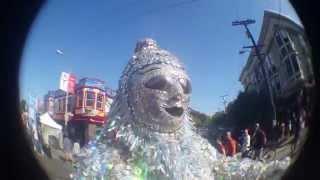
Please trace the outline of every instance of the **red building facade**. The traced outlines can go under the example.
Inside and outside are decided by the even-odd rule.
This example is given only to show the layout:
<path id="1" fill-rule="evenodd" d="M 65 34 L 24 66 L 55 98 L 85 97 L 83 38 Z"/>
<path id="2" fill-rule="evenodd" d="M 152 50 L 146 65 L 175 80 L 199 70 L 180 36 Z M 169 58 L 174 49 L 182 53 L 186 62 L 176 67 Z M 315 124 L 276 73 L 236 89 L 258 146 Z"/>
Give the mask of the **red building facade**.
<path id="1" fill-rule="evenodd" d="M 67 108 L 68 110 L 68 124 L 69 125 L 65 126 L 66 99 L 67 93 L 61 90 L 55 91 L 54 100 L 54 109 L 53 118 L 60 124 L 66 127 L 66 131 L 71 139 L 78 142 L 82 145 L 86 144 L 89 140 L 94 138 L 99 130 L 101 129 L 103 124 L 106 123 L 106 119 L 107 115 L 106 110 L 106 100 L 108 97 L 105 88 L 105 82 L 101 80 L 94 78 L 81 78 L 76 86 L 74 93 L 69 93 L 68 96 Z"/>
<path id="2" fill-rule="evenodd" d="M 105 123 L 105 111 L 106 93 L 104 87 L 104 82 L 100 80 L 91 78 L 84 78 L 79 81 L 79 83 L 76 88 L 76 101 L 74 113 L 73 121 L 87 121 L 88 123 L 100 125 Z"/>

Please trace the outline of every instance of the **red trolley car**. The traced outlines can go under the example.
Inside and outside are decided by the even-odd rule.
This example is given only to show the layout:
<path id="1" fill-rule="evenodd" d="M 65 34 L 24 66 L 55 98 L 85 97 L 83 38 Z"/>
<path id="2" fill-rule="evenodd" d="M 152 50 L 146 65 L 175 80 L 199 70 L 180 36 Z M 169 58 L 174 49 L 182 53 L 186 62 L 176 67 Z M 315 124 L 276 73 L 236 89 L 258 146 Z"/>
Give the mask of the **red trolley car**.
<path id="1" fill-rule="evenodd" d="M 104 124 L 105 122 L 106 117 L 105 106 L 106 98 L 105 85 L 104 81 L 98 79 L 92 78 L 84 78 L 80 80 L 76 88 L 75 93 L 76 97 L 76 101 L 73 120 L 75 121 L 80 120 L 84 120 L 90 123 L 95 124 Z"/>

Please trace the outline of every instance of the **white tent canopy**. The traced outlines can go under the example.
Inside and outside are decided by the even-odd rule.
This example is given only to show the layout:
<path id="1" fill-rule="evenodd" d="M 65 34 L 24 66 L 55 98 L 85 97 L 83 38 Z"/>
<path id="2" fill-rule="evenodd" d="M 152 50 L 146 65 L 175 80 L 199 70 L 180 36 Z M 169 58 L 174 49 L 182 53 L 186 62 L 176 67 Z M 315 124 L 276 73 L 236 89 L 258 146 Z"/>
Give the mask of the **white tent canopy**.
<path id="1" fill-rule="evenodd" d="M 48 113 L 46 113 L 40 116 L 41 130 L 41 135 L 43 139 L 44 144 L 45 144 L 50 146 L 50 138 L 52 140 L 56 139 L 57 140 L 60 147 L 61 149 L 62 145 L 62 126 L 57 123 L 52 119 Z M 52 142 L 54 142 L 55 141 L 51 141 Z"/>
<path id="2" fill-rule="evenodd" d="M 62 126 L 57 123 L 52 119 L 48 113 L 44 113 L 44 114 L 40 116 L 40 121 L 41 123 L 56 129 L 62 130 Z"/>

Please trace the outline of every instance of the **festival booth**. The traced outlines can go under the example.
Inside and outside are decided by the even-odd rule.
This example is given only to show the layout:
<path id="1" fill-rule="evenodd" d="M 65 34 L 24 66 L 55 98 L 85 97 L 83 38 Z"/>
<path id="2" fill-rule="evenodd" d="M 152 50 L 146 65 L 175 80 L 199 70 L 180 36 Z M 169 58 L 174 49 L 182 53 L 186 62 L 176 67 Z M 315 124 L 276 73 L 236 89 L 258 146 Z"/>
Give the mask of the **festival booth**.
<path id="1" fill-rule="evenodd" d="M 48 146 L 50 145 L 49 142 L 50 142 L 49 139 L 54 139 L 58 142 L 56 142 L 60 149 L 61 147 L 62 149 L 62 126 L 57 123 L 53 120 L 49 114 L 50 113 L 46 113 L 40 116 L 41 129 L 42 133 L 43 143 Z"/>

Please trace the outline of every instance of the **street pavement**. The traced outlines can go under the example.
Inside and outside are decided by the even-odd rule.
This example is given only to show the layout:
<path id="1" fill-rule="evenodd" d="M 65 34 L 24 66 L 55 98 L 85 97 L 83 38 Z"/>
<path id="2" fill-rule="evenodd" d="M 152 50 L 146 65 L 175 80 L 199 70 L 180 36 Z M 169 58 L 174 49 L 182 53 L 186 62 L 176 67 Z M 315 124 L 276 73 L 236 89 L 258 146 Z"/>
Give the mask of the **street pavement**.
<path id="1" fill-rule="evenodd" d="M 293 141 L 294 137 L 292 136 L 288 138 L 282 143 L 274 150 L 269 153 L 273 157 L 267 158 L 267 161 L 276 160 L 282 160 L 287 157 L 291 157 L 289 158 L 294 159 L 297 157 L 299 149 L 303 146 L 304 142 L 307 137 L 307 134 L 308 130 L 306 127 L 303 131 L 302 129 L 302 134 L 299 140 L 300 142 L 298 148 L 297 146 L 293 152 L 292 146 L 293 148 Z"/>
<path id="2" fill-rule="evenodd" d="M 72 171 L 72 166 L 70 162 L 65 162 L 61 159 L 57 158 L 50 158 L 44 155 L 36 154 L 36 156 L 46 171 L 50 178 L 50 179 L 55 180 L 70 180 L 70 174 Z"/>

